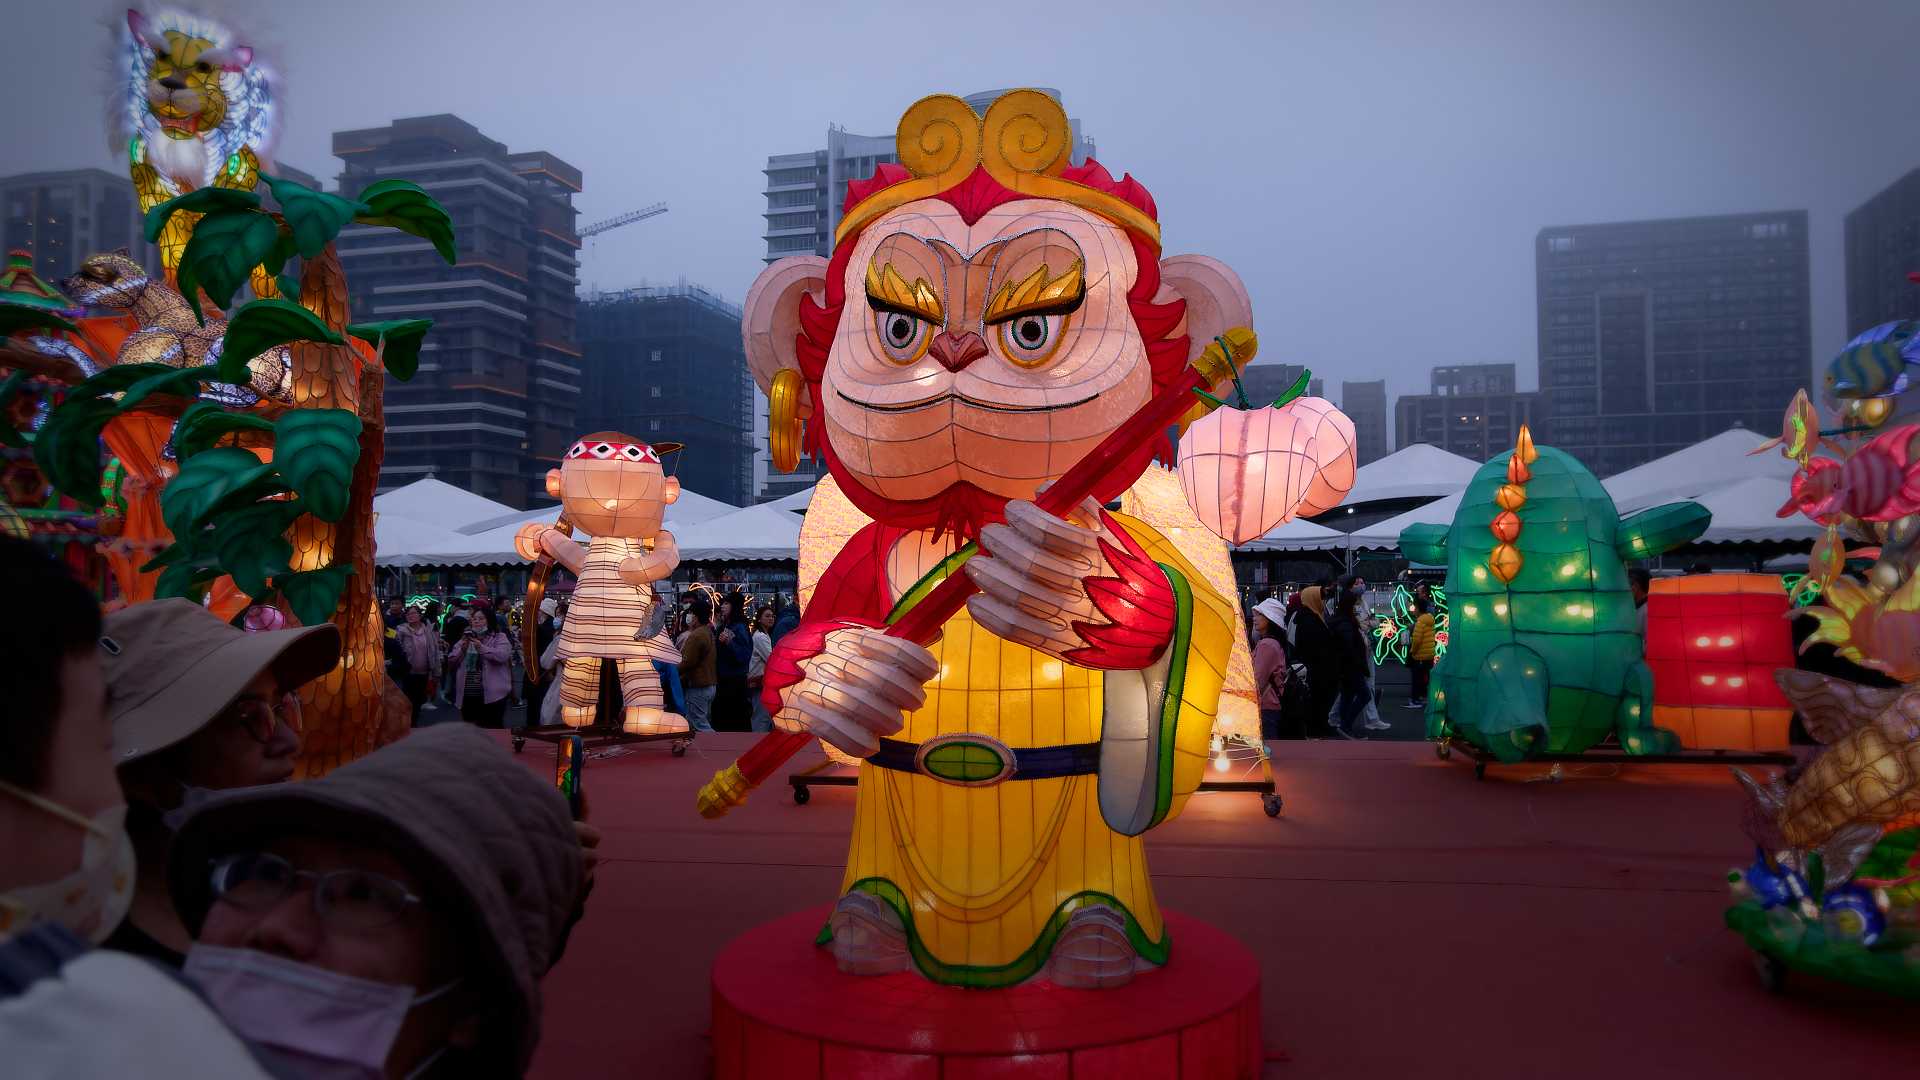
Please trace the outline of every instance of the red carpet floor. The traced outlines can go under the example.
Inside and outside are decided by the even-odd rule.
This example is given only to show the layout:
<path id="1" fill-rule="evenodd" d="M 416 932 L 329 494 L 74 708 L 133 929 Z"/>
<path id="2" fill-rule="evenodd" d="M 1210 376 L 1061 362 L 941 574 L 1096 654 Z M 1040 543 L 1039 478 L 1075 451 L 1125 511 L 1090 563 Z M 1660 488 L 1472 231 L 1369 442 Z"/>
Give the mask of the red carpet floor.
<path id="1" fill-rule="evenodd" d="M 1778 997 L 1761 990 L 1743 944 L 1721 925 L 1727 868 L 1748 861 L 1737 825 L 1741 796 L 1724 770 L 1704 767 L 1570 767 L 1564 783 L 1524 782 L 1543 768 L 1494 769 L 1478 784 L 1465 762 L 1440 763 L 1425 743 L 1282 743 L 1275 761 L 1286 812 L 1270 820 L 1253 794 L 1205 793 L 1147 841 L 1162 904 L 1237 934 L 1262 962 L 1264 1027 L 1271 1077 L 1920 1077 L 1920 1008 L 1803 980 Z M 590 817 L 607 832 L 597 888 L 560 966 L 545 980 L 545 1029 L 532 1075 L 557 1080 L 596 1076 L 702 1077 L 708 1065 L 709 964 L 728 939 L 758 923 L 833 899 L 842 874 L 853 791 L 818 788 L 808 806 L 795 805 L 785 784 L 762 789 L 724 821 L 705 822 L 692 811 L 697 788 L 751 743 L 748 735 L 707 736 L 682 760 L 657 743 L 588 766 Z M 552 748 L 529 742 L 526 763 L 549 774 Z"/>

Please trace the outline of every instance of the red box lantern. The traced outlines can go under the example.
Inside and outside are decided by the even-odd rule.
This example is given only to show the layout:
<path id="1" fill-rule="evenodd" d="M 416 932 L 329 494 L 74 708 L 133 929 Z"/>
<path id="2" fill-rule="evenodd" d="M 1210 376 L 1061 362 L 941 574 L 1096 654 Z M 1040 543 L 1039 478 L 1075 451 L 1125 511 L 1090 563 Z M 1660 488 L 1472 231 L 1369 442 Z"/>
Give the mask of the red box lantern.
<path id="1" fill-rule="evenodd" d="M 1654 580 L 1649 594 L 1645 656 L 1654 678 L 1654 724 L 1675 731 L 1688 749 L 1786 749 L 1792 710 L 1774 680 L 1774 670 L 1795 665 L 1787 595 L 1779 576 L 1763 574 L 1707 574 Z"/>

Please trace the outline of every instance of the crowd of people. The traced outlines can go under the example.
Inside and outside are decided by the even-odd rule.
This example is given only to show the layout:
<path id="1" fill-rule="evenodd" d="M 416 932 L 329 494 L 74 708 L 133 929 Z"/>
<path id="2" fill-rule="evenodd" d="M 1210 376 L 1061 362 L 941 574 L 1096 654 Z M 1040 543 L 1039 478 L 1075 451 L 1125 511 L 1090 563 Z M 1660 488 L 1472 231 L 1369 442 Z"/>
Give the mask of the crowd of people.
<path id="1" fill-rule="evenodd" d="M 527 679 L 519 641 L 525 609 L 512 605 L 496 605 L 483 598 L 454 597 L 447 600 L 391 601 L 386 610 L 388 672 L 413 706 L 412 726 L 421 726 L 423 709 L 447 707 L 463 720 L 481 728 L 543 724 L 542 708 L 558 670 L 550 650 L 568 610 L 565 597 L 546 597 L 534 611 L 536 646 L 543 669 L 538 679 Z M 799 622 L 799 611 L 790 598 L 778 593 L 756 603 L 737 588 L 725 592 L 697 582 L 668 605 L 660 623 L 682 655 L 678 663 L 656 662 L 668 711 L 685 715 L 694 731 L 771 731 L 772 717 L 759 698 L 773 643 Z M 508 709 L 526 706 L 525 720 L 510 724 Z"/>
<path id="2" fill-rule="evenodd" d="M 36 616 L 0 625 L 0 674 L 11 695 L 0 733 L 0 975 L 0 1038 L 7 1077 L 134 1076 L 511 1076 L 523 1074 L 541 1034 L 540 980 L 561 957 L 592 886 L 598 832 L 572 817 L 566 800 L 496 741 L 462 723 L 416 731 L 318 779 L 291 780 L 303 733 L 299 689 L 337 666 L 342 642 L 332 625 L 248 632 L 185 600 L 150 601 L 103 616 L 90 590 L 32 544 L 0 538 L 0 589 Z M 466 650 L 486 649 L 487 629 Z"/>
<path id="3" fill-rule="evenodd" d="M 1379 714 L 1380 698 L 1371 643 L 1376 623 L 1366 606 L 1367 581 L 1352 574 L 1309 584 L 1288 584 L 1282 597 L 1270 595 L 1253 606 L 1252 617 L 1254 678 L 1265 739 L 1369 738 L 1369 734 L 1392 728 Z M 1415 617 L 1407 660 L 1413 682 L 1407 709 L 1423 709 L 1435 654 L 1435 624 L 1432 599 L 1426 584 L 1411 584 Z"/>

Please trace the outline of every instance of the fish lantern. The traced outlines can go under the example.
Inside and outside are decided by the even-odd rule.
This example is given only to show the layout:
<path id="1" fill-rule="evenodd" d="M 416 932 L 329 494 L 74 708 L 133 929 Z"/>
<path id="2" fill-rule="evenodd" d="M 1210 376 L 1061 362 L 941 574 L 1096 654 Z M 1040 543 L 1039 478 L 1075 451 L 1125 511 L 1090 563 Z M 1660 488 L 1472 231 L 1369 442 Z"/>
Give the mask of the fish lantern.
<path id="1" fill-rule="evenodd" d="M 1675 733 L 1687 749 L 1785 750 L 1793 710 L 1773 678 L 1775 669 L 1794 667 L 1795 656 L 1788 613 L 1791 606 L 1783 582 L 1777 575 L 1743 573 L 1695 575 L 1653 581 L 1648 599 L 1645 653 L 1654 680 L 1654 723 Z"/>
<path id="2" fill-rule="evenodd" d="M 1220 407 L 1193 422 L 1179 443 L 1178 468 L 1187 504 L 1205 527 L 1230 544 L 1246 544 L 1298 516 L 1310 516 L 1336 507 L 1352 486 L 1356 475 L 1353 422 L 1324 399 L 1298 396 L 1311 375 L 1303 372 L 1289 392 L 1264 408 L 1251 408 L 1242 392 L 1237 405 L 1213 399 Z"/>

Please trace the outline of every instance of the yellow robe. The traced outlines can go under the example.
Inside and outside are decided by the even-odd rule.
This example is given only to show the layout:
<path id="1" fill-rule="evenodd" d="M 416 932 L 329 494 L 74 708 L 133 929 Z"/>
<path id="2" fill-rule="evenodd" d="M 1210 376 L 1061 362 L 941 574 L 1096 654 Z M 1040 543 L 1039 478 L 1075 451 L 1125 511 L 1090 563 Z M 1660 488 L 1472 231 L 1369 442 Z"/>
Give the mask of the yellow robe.
<path id="1" fill-rule="evenodd" d="M 1165 962 L 1167 943 L 1139 835 L 1121 835 L 1103 816 L 1100 784 L 1113 784 L 1107 800 L 1123 805 L 1137 793 L 1142 812 L 1120 826 L 1139 832 L 1177 815 L 1202 778 L 1232 640 L 1235 611 L 1166 539 L 1133 518 L 1114 517 L 1162 567 L 1182 601 L 1173 643 L 1150 672 L 1101 672 L 1077 667 L 994 636 L 961 611 L 931 650 L 942 668 L 922 706 L 894 738 L 919 744 L 938 736 L 972 732 L 1015 748 L 1102 742 L 1103 773 L 965 787 L 917 773 L 862 766 L 844 892 L 864 890 L 893 905 L 907 924 L 912 960 L 936 982 L 1002 987 L 1038 972 L 1069 915 L 1086 903 L 1105 903 L 1122 913 L 1133 945 L 1148 961 Z M 1148 754 L 1117 752 L 1108 717 L 1120 717 L 1126 732 L 1154 729 Z M 1146 769 L 1108 769 L 1108 761 L 1146 761 Z M 1154 696 L 1162 684 L 1173 700 Z"/>

